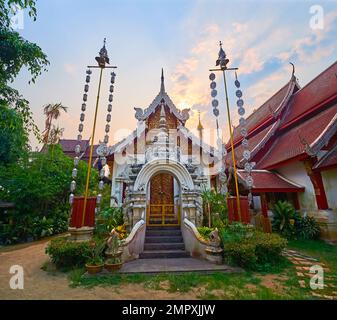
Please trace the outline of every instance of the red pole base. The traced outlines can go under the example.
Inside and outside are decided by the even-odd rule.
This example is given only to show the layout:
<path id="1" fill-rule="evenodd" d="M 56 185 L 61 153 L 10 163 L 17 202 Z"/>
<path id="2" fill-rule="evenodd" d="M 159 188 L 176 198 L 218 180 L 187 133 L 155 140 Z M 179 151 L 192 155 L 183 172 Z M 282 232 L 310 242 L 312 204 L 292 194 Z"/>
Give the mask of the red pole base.
<path id="1" fill-rule="evenodd" d="M 228 213 L 229 222 L 238 221 L 240 221 L 239 218 L 237 207 L 236 197 L 228 197 L 227 199 Z M 240 196 L 240 200 L 241 218 L 241 222 L 246 224 L 250 224 L 250 219 L 249 206 L 248 197 L 246 197 Z"/>
<path id="2" fill-rule="evenodd" d="M 85 197 L 75 197 L 73 201 L 73 205 L 72 206 L 70 223 L 69 227 L 72 228 L 90 227 L 94 227 L 95 225 L 95 214 L 96 202 L 97 198 L 95 197 L 88 197 L 87 199 L 86 212 L 85 216 L 84 225 L 82 225 L 83 218 L 84 198 Z"/>

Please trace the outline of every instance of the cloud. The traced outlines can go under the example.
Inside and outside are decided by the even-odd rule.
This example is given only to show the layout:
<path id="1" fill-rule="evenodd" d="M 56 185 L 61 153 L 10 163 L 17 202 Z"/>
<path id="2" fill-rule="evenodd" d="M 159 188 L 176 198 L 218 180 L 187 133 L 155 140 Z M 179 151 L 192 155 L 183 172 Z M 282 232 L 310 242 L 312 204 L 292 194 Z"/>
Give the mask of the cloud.
<path id="1" fill-rule="evenodd" d="M 72 76 L 76 75 L 77 71 L 77 66 L 73 64 L 69 63 L 65 63 L 64 65 L 64 69 L 67 74 L 71 76 Z"/>
<path id="2" fill-rule="evenodd" d="M 290 62 L 300 66 L 319 62 L 323 59 L 332 55 L 336 48 L 334 36 L 337 30 L 337 11 L 326 12 L 323 30 L 313 30 L 309 28 L 309 23 L 298 21 L 293 24 L 282 23 L 282 13 L 276 11 L 269 14 L 261 21 L 257 19 L 247 19 L 230 23 L 230 28 L 226 27 L 226 22 L 219 20 L 211 24 L 198 25 L 196 21 L 192 27 L 193 31 L 193 40 L 190 49 L 175 67 L 175 74 L 172 78 L 173 88 L 172 95 L 178 106 L 184 106 L 189 105 L 192 109 L 191 118 L 187 125 L 195 128 L 199 120 L 197 110 L 201 110 L 201 117 L 204 126 L 214 127 L 214 117 L 211 112 L 208 73 L 208 69 L 216 59 L 217 53 L 217 44 L 219 39 L 223 39 L 223 46 L 232 66 L 239 66 L 239 74 L 241 82 L 245 84 L 244 93 L 246 105 L 246 116 L 261 105 L 290 80 L 291 71 Z M 237 125 L 239 117 L 233 109 L 232 116 L 233 124 Z"/>

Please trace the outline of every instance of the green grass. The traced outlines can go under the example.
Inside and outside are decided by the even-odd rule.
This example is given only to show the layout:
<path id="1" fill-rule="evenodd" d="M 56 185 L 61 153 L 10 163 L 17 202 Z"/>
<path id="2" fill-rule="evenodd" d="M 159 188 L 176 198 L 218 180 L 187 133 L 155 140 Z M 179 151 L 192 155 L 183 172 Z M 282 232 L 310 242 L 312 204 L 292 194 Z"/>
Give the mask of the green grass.
<path id="1" fill-rule="evenodd" d="M 329 244 L 324 241 L 320 240 L 291 240 L 288 244 L 288 248 L 296 250 L 318 259 L 323 262 L 329 264 L 332 268 L 337 268 L 337 246 Z"/>
<path id="2" fill-rule="evenodd" d="M 329 244 L 324 241 L 320 240 L 295 240 L 293 241 L 289 241 L 288 248 L 292 249 L 312 257 L 318 259 L 318 263 L 320 262 L 325 264 L 330 270 L 329 271 L 325 271 L 324 276 L 325 281 L 336 286 L 337 286 L 337 247 L 333 245 Z M 331 295 L 333 291 L 336 291 L 336 289 L 330 288 L 325 288 L 318 293 L 329 295 Z"/>
<path id="3" fill-rule="evenodd" d="M 189 292 L 194 289 L 198 289 L 200 293 L 196 294 L 198 298 L 206 300 L 211 299 L 234 299 L 238 300 L 257 299 L 266 299 L 270 300 L 277 299 L 304 299 L 309 297 L 305 291 L 298 288 L 298 284 L 292 279 L 293 286 L 288 288 L 284 288 L 284 292 L 278 292 L 261 284 L 261 278 L 266 274 L 261 274 L 248 272 L 236 273 L 221 273 L 219 272 L 211 274 L 187 273 L 176 275 L 178 274 L 140 275 L 141 274 L 129 275 L 122 275 L 117 273 L 109 275 L 92 276 L 88 277 L 83 275 L 84 269 L 78 269 L 71 272 L 69 276 L 71 287 L 79 287 L 90 288 L 97 286 L 108 286 L 117 289 L 123 284 L 128 284 L 132 283 L 141 284 L 146 288 L 154 290 L 163 290 L 173 293 L 182 293 Z"/>
<path id="4" fill-rule="evenodd" d="M 104 275 L 91 276 L 89 277 L 84 275 L 85 269 L 77 269 L 68 273 L 71 287 L 76 287 L 91 288 L 97 286 L 107 286 L 117 290 L 124 284 L 142 284 L 145 288 L 155 290 L 163 290 L 173 293 L 184 293 L 193 291 L 198 298 L 207 300 L 210 299 L 234 299 L 238 300 L 255 299 L 261 300 L 300 299 L 314 299 L 309 288 L 309 278 L 305 278 L 306 284 L 306 288 L 301 288 L 298 282 L 295 266 L 286 258 L 282 258 L 277 265 L 263 265 L 257 272 L 223 273 L 219 272 L 211 274 L 190 273 L 176 274 L 164 274 L 152 275 L 140 274 L 124 275 L 116 273 Z M 337 248 L 322 241 L 296 240 L 298 241 L 289 241 L 288 248 L 318 259 L 326 264 L 331 270 L 327 276 L 337 275 Z M 318 293 L 331 295 L 331 289 L 324 289 Z M 272 285 L 269 284 L 267 280 L 271 281 Z"/>

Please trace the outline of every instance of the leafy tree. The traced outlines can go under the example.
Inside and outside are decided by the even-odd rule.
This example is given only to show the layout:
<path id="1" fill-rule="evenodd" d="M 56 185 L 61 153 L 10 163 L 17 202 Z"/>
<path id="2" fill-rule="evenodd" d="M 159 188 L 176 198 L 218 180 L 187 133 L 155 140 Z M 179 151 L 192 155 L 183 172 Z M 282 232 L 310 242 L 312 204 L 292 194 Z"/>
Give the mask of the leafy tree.
<path id="1" fill-rule="evenodd" d="M 15 209 L 8 211 L 7 216 L 0 215 L 0 241 L 5 243 L 23 241 L 30 237 L 37 238 L 66 230 L 68 224 L 69 212 L 70 207 L 68 201 L 71 178 L 71 173 L 73 166 L 73 160 L 64 155 L 59 145 L 55 145 L 54 154 L 53 158 L 50 157 L 51 148 L 45 153 L 33 153 L 29 159 L 16 163 L 11 163 L 4 167 L 0 167 L 0 199 L 15 203 Z M 78 168 L 76 194 L 81 196 L 84 192 L 87 170 L 87 163 L 80 161 Z M 93 195 L 97 189 L 98 175 L 97 171 L 92 171 L 90 183 L 90 189 Z"/>
<path id="2" fill-rule="evenodd" d="M 14 6 L 18 6 L 22 8 L 23 9 L 28 9 L 28 13 L 31 18 L 35 21 L 36 19 L 36 11 L 35 0 L 0 0 L 0 27 L 5 27 L 9 28 L 11 23 L 11 14 L 13 14 Z"/>
<path id="3" fill-rule="evenodd" d="M 0 165 L 7 165 L 11 163 L 17 162 L 19 158 L 23 158 L 27 157 L 28 143 L 28 137 L 26 132 L 23 127 L 23 121 L 22 116 L 15 111 L 0 103 L 0 137 L 1 141 L 0 156 Z"/>
<path id="4" fill-rule="evenodd" d="M 39 137 L 39 131 L 33 120 L 32 114 L 30 110 L 28 101 L 23 98 L 18 91 L 10 87 L 8 84 L 14 81 L 22 68 L 26 66 L 32 77 L 30 81 L 34 83 L 36 78 L 45 70 L 49 63 L 46 56 L 38 45 L 30 42 L 21 37 L 19 33 L 13 30 L 11 26 L 11 16 L 13 13 L 13 6 L 17 5 L 23 9 L 27 9 L 30 17 L 36 20 L 36 9 L 34 0 L 0 0 L 0 104 L 7 105 L 22 114 L 25 129 L 28 132 L 33 132 L 38 139 Z"/>
<path id="5" fill-rule="evenodd" d="M 215 190 L 206 189 L 202 191 L 203 206 L 204 212 L 208 213 L 205 220 L 206 220 L 209 228 L 214 227 L 223 227 L 225 223 L 227 216 L 227 207 L 226 200 L 224 195 L 215 191 Z"/>

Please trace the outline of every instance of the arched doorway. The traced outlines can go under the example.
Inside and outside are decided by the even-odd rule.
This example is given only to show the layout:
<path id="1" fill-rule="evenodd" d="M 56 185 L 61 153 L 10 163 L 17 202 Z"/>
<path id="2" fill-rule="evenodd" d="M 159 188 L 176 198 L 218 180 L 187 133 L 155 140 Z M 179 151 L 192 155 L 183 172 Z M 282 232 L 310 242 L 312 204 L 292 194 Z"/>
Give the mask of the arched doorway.
<path id="1" fill-rule="evenodd" d="M 181 195 L 179 182 L 174 175 L 168 172 L 159 172 L 152 176 L 148 184 L 147 191 L 147 226 L 180 226 L 181 200 L 180 194 Z"/>

